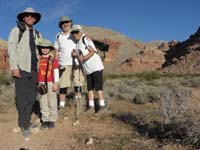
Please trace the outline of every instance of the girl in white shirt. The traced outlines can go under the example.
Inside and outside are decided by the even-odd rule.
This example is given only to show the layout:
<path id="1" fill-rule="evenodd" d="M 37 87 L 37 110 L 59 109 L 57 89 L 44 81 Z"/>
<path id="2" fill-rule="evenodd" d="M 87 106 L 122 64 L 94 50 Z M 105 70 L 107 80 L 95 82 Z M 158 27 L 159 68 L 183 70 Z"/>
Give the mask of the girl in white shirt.
<path id="1" fill-rule="evenodd" d="M 85 34 L 83 33 L 82 28 L 80 25 L 75 25 L 72 27 L 71 34 L 73 35 L 77 42 L 76 49 L 72 53 L 73 56 L 78 58 L 78 59 L 81 63 L 83 67 L 83 69 L 86 75 L 87 82 L 87 86 L 89 102 L 89 109 L 88 111 L 91 115 L 91 113 L 95 114 L 94 99 L 94 90 L 97 91 L 98 95 L 100 109 L 98 110 L 100 111 L 104 110 L 105 106 L 105 103 L 103 93 L 103 71 L 104 67 L 100 57 L 97 53 L 97 51 L 93 43 L 90 39 L 86 38 L 85 39 Z M 84 39 L 84 43 L 83 41 Z"/>

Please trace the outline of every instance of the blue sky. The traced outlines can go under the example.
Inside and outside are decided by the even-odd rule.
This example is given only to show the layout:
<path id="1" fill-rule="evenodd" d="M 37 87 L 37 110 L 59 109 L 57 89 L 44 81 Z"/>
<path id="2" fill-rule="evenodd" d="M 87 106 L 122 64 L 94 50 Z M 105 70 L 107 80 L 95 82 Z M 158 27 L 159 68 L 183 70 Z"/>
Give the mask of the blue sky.
<path id="1" fill-rule="evenodd" d="M 58 23 L 61 16 L 66 15 L 72 19 L 74 23 L 89 26 L 98 26 L 122 33 L 130 38 L 146 42 L 157 40 L 171 41 L 172 40 L 185 41 L 191 34 L 195 33 L 200 25 L 200 0 L 56 0 L 9 0 L 0 0 L 0 37 L 7 40 L 10 29 L 16 25 L 16 17 L 18 13 L 23 11 L 27 7 L 32 7 L 42 15 L 41 21 L 35 26 L 43 35 L 43 37 L 47 38 L 54 42 L 56 33 L 60 30 L 58 27 Z"/>

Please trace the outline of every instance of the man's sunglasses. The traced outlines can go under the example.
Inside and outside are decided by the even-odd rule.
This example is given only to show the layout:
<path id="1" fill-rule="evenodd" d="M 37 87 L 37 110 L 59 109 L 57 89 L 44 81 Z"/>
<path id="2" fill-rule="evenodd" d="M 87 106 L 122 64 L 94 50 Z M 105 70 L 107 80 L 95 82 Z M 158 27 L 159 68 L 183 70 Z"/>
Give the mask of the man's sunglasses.
<path id="1" fill-rule="evenodd" d="M 71 34 L 76 34 L 80 32 L 81 31 L 75 31 L 71 32 Z"/>
<path id="2" fill-rule="evenodd" d="M 29 17 L 29 16 L 33 18 L 37 17 L 33 14 L 25 14 L 25 17 Z"/>
<path id="3" fill-rule="evenodd" d="M 59 24 L 62 25 L 66 23 L 70 23 L 72 21 L 64 21 Z"/>

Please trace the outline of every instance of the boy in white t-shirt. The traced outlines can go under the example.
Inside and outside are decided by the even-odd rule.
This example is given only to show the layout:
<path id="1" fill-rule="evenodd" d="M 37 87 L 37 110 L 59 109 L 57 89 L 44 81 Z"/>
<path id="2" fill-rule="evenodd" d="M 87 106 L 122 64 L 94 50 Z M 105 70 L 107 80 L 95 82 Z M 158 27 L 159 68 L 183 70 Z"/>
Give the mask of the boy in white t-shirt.
<path id="1" fill-rule="evenodd" d="M 80 25 L 74 25 L 71 30 L 71 34 L 73 35 L 77 42 L 76 49 L 72 53 L 73 56 L 78 58 L 78 59 L 81 63 L 83 67 L 83 69 L 86 75 L 87 82 L 87 86 L 89 102 L 89 110 L 87 110 L 91 113 L 95 113 L 94 96 L 94 90 L 97 91 L 100 109 L 98 110 L 100 111 L 104 110 L 105 106 L 105 103 L 103 93 L 103 71 L 104 67 L 100 57 L 97 53 L 97 51 L 91 39 L 85 38 L 85 34 L 83 33 L 82 28 Z M 84 39 L 84 43 L 83 41 Z"/>

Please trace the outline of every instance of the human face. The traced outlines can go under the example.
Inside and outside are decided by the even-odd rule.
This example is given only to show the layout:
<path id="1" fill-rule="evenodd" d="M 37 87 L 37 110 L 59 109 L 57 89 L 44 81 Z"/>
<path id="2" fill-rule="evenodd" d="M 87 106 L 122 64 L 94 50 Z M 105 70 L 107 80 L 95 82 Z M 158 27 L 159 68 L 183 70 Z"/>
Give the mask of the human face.
<path id="1" fill-rule="evenodd" d="M 48 55 L 50 51 L 50 48 L 48 47 L 41 47 L 42 56 L 43 55 Z"/>
<path id="2" fill-rule="evenodd" d="M 64 33 L 65 32 L 69 32 L 71 28 L 71 22 L 68 21 L 66 22 L 61 23 L 61 27 Z"/>
<path id="3" fill-rule="evenodd" d="M 26 14 L 23 19 L 25 23 L 29 26 L 31 26 L 35 23 L 36 19 L 36 16 L 33 14 Z"/>
<path id="4" fill-rule="evenodd" d="M 80 31 L 74 31 L 70 33 L 74 36 L 74 37 L 76 40 L 80 40 L 81 36 L 82 35 Z"/>

